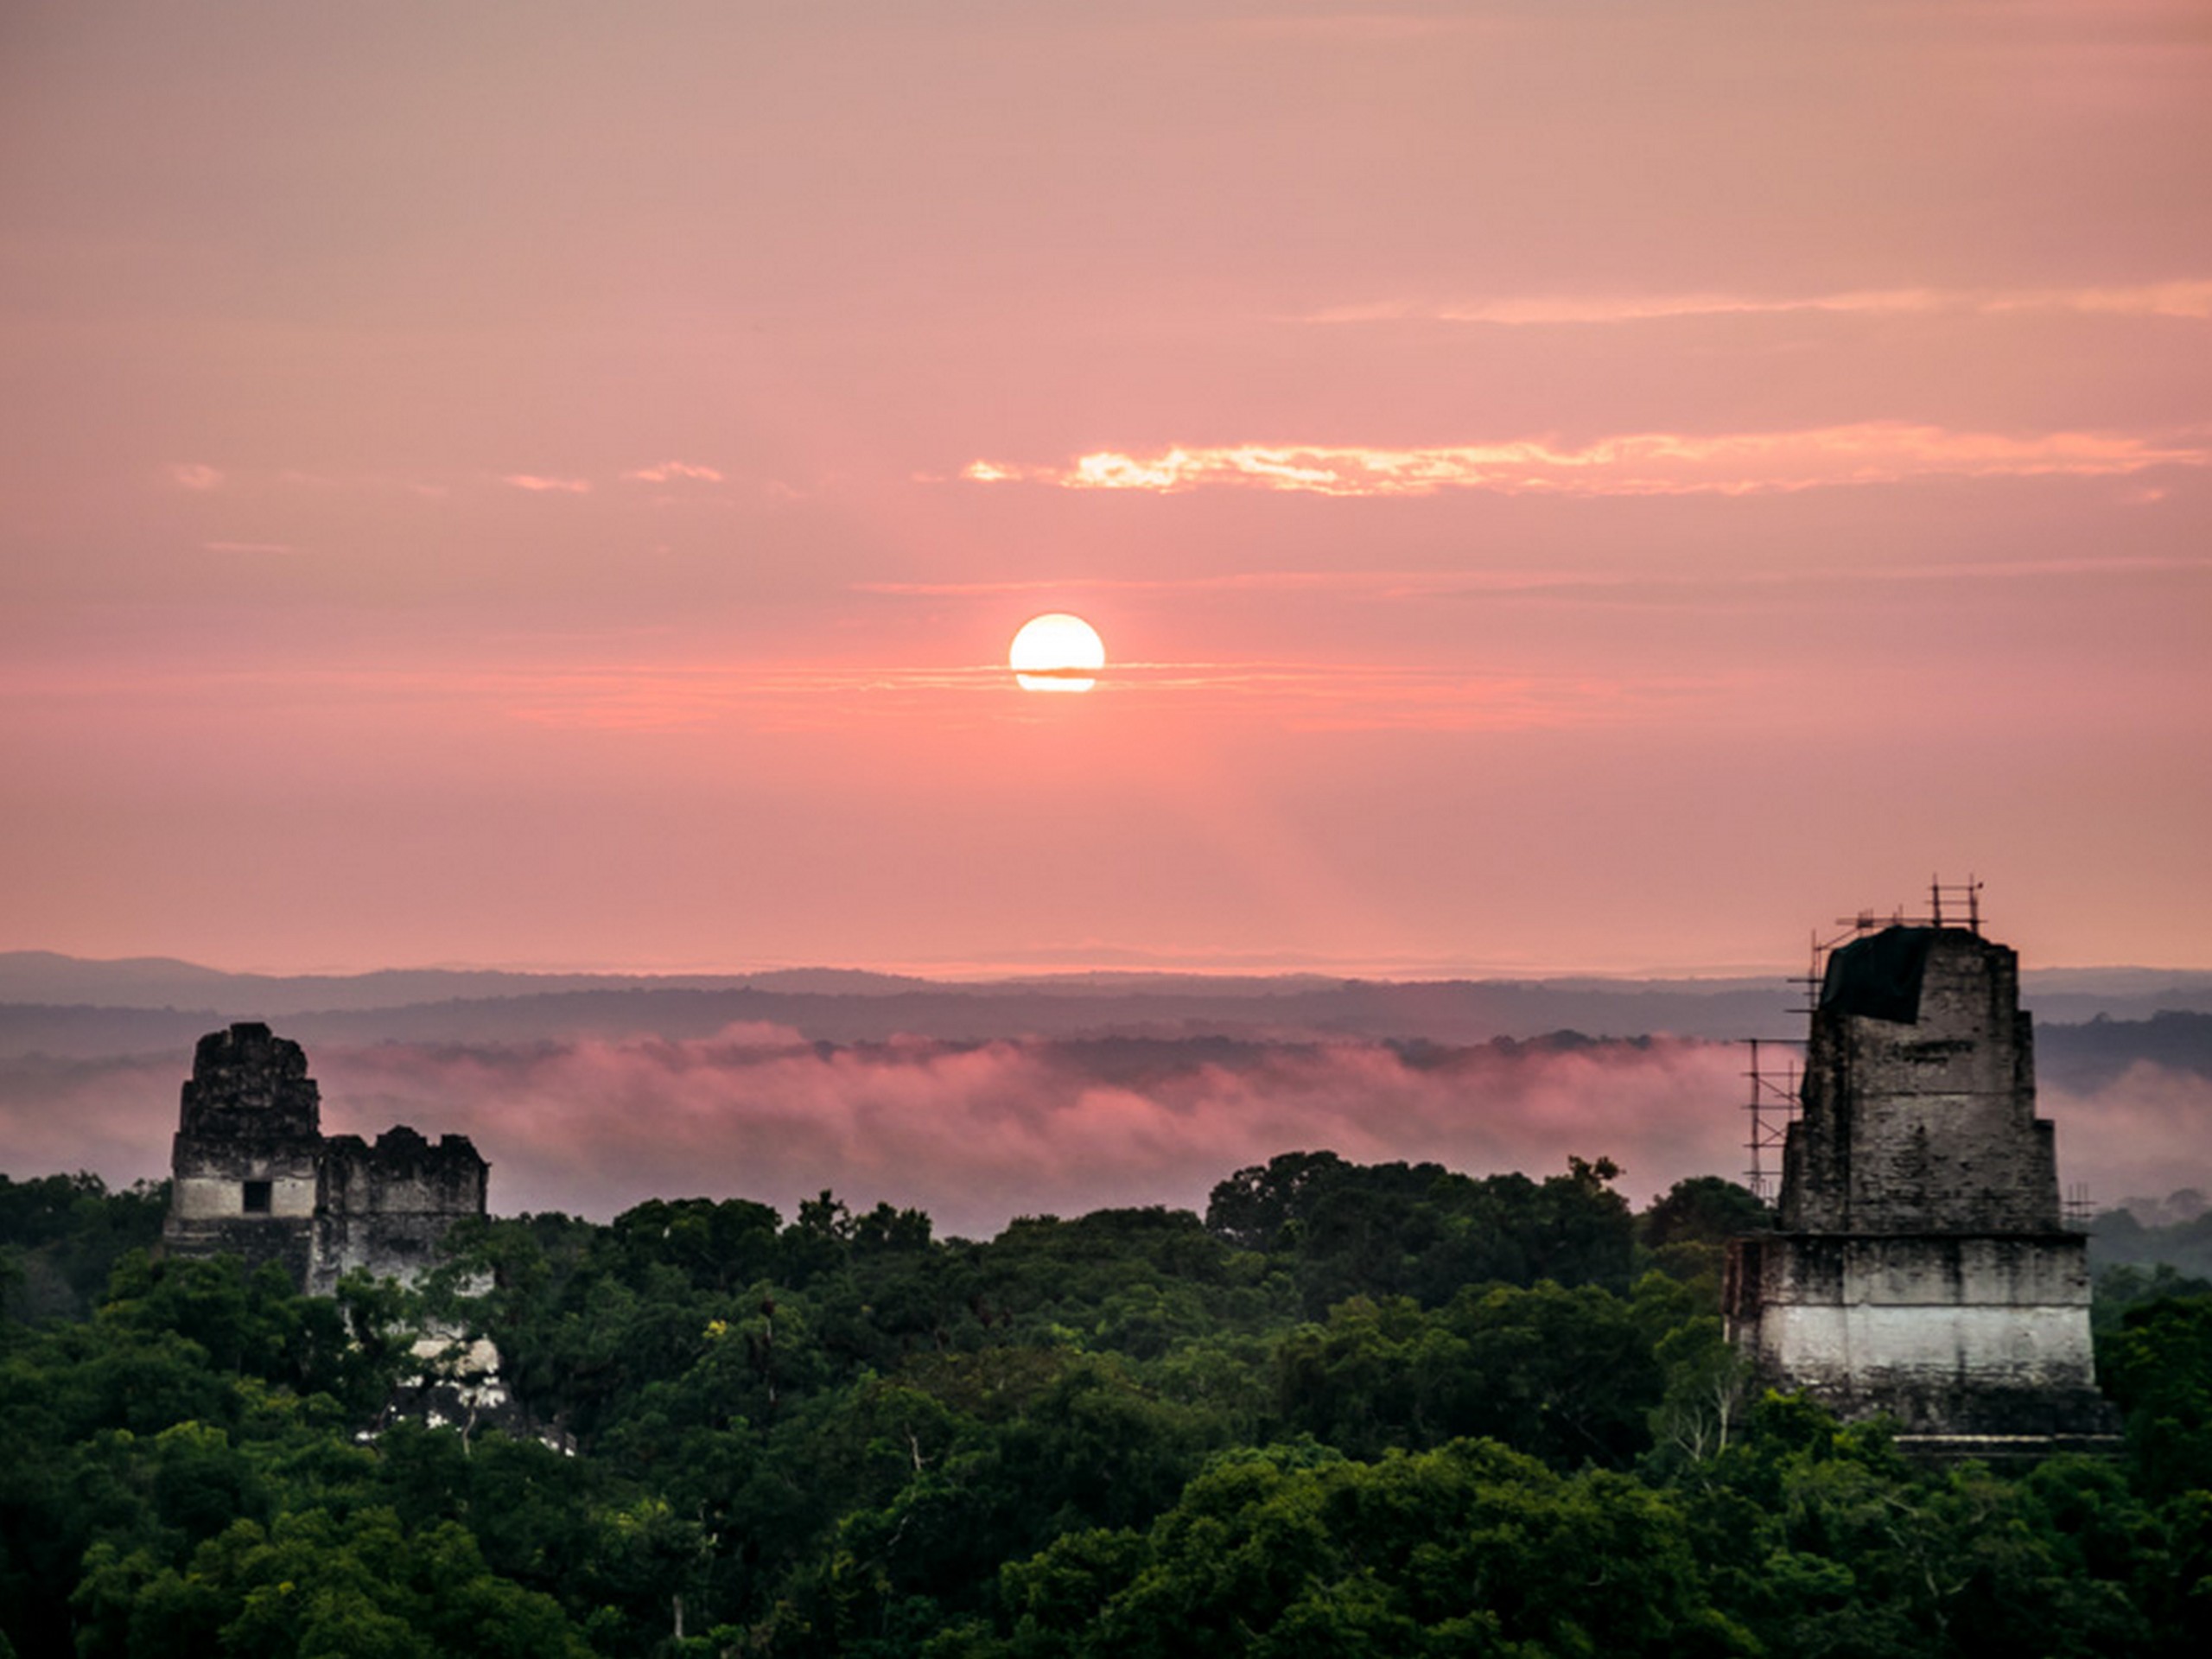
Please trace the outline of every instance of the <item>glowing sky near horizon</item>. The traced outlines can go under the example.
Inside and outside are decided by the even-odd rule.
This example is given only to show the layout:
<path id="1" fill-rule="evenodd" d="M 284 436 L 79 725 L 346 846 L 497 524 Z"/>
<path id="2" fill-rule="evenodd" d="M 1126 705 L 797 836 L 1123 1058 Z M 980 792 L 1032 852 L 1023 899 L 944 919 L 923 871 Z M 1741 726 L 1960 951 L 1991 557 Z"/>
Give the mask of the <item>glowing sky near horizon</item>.
<path id="1" fill-rule="evenodd" d="M 2026 963 L 2212 964 L 2212 20 L 2198 0 L 1973 0 L 1955 5 L 1197 0 L 319 6 L 22 1 L 0 30 L 0 945 L 284 970 L 456 962 L 525 966 L 1290 967 L 1406 974 L 1796 966 L 1808 928 L 1973 872 Z M 1086 696 L 1025 696 L 1006 669 L 1022 620 L 1061 610 L 1096 623 L 1115 666 Z"/>

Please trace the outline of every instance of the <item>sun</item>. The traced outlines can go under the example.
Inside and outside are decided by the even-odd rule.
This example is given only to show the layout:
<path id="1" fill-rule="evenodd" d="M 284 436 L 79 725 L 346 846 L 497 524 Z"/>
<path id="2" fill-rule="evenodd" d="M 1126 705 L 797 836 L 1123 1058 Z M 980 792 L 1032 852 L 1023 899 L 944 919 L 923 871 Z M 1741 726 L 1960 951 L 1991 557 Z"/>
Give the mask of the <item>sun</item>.
<path id="1" fill-rule="evenodd" d="M 1036 691 L 1088 691 L 1096 684 L 1096 672 L 1105 666 L 1105 650 L 1100 635 L 1087 621 L 1069 613 L 1050 613 L 1030 619 L 1015 633 L 1009 652 L 1009 665 L 1022 690 Z"/>

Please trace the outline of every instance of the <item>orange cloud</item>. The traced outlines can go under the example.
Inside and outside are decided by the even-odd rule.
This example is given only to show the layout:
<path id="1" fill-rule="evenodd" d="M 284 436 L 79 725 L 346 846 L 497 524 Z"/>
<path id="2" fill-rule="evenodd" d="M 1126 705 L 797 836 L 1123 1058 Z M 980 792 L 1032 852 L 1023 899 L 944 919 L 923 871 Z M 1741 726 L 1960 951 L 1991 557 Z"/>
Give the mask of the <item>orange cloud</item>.
<path id="1" fill-rule="evenodd" d="M 724 474 L 714 467 L 671 460 L 652 466 L 633 469 L 624 473 L 621 476 L 627 480 L 660 483 L 679 479 L 710 482 L 723 482 Z"/>
<path id="2" fill-rule="evenodd" d="M 1059 467 L 976 462 L 964 474 L 977 481 L 1038 480 L 1066 488 L 1172 493 L 1222 486 L 1344 496 L 1426 495 L 1452 489 L 1593 495 L 1736 494 L 1903 481 L 1918 478 L 2122 474 L 2164 465 L 2205 466 L 2212 454 L 2202 442 L 2160 443 L 2124 435 L 2063 431 L 2019 436 L 1891 422 L 1873 422 L 1792 432 L 1706 435 L 1648 433 L 1602 439 L 1577 448 L 1541 439 L 1407 448 L 1319 444 L 1249 444 L 1173 448 L 1149 456 L 1098 451 Z"/>
<path id="3" fill-rule="evenodd" d="M 849 584 L 850 591 L 894 597 L 945 598 L 1085 592 L 1161 594 L 1265 593 L 1369 601 L 1427 600 L 1455 596 L 1533 594 L 1554 599 L 1580 594 L 1612 605 L 1624 588 L 1655 593 L 1711 588 L 1716 579 L 1707 572 L 1675 575 L 1554 568 L 1504 569 L 1480 570 L 1408 569 L 1260 570 L 1193 575 L 1125 577 L 1081 576 L 966 582 L 867 582 Z M 2158 555 L 2107 556 L 1825 566 L 1806 564 L 1732 572 L 1726 579 L 1729 588 L 1796 587 L 1811 583 L 1927 582 L 2104 577 L 2124 574 L 2201 572 L 2209 569 L 2203 559 Z M 2164 490 L 2140 489 L 2125 497 L 2133 505 L 2164 499 Z"/>
<path id="4" fill-rule="evenodd" d="M 2069 288 L 1961 289 L 1916 288 L 1851 290 L 1814 296 L 1762 296 L 1705 292 L 1643 296 L 1529 296 L 1468 303 L 1375 302 L 1326 308 L 1300 319 L 1319 324 L 1414 321 L 1521 326 L 1624 323 L 1676 318 L 1802 313 L 1884 315 L 1945 313 L 1993 315 L 2023 312 L 2069 312 L 2084 315 L 2158 316 L 2189 320 L 2212 320 L 2212 281 L 2190 279 L 2156 283 Z"/>
<path id="5" fill-rule="evenodd" d="M 183 488 L 200 492 L 214 489 L 223 483 L 224 474 L 214 467 L 201 463 L 172 463 L 165 470 L 171 481 Z"/>
<path id="6" fill-rule="evenodd" d="M 524 474 L 502 475 L 500 481 L 513 487 L 531 492 L 578 493 L 589 493 L 593 486 L 588 480 L 551 477 Z"/>

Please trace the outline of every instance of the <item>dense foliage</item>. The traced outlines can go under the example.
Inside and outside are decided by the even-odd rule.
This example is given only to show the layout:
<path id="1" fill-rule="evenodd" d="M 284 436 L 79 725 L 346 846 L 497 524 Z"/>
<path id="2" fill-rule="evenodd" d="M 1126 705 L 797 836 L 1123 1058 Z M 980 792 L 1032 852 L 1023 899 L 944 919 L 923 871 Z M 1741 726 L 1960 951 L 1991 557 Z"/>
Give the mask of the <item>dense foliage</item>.
<path id="1" fill-rule="evenodd" d="M 1764 1219 L 1740 1187 L 1692 1180 L 1633 1217 L 1602 1160 L 1543 1181 L 1313 1154 L 1290 1154 L 1222 1181 L 1205 1217 L 1156 1209 L 1020 1220 L 988 1243 L 937 1240 L 925 1215 L 817 1198 L 790 1220 L 748 1202 L 655 1201 L 600 1226 L 554 1214 L 469 1228 L 447 1274 L 415 1293 L 354 1279 L 334 1300 L 298 1297 L 276 1270 L 155 1257 L 159 1191 L 110 1193 L 88 1176 L 0 1185 L 0 1259 L 12 1290 L 0 1334 L 0 1655 L 2196 1655 L 2212 1637 L 2212 1299 L 2139 1271 L 2102 1325 L 2100 1363 L 2129 1426 L 2124 1460 L 2056 1459 L 2010 1472 L 1910 1466 L 1876 1427 L 1841 1427 L 1802 1401 L 1751 1398 L 1717 1319 L 1719 1240 Z M 423 1328 L 490 1335 L 528 1421 L 430 1427 L 389 1409 Z"/>

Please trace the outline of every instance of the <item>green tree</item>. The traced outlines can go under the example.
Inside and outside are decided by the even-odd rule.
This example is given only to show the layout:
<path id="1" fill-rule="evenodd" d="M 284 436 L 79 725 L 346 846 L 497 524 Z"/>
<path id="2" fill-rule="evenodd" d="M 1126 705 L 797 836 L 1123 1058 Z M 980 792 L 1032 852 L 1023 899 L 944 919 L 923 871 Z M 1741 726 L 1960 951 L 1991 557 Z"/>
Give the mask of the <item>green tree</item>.
<path id="1" fill-rule="evenodd" d="M 1775 1212 L 1747 1188 L 1735 1181 L 1708 1175 L 1680 1179 L 1638 1217 L 1639 1241 L 1653 1250 L 1680 1243 L 1725 1245 L 1732 1236 L 1772 1230 Z"/>
<path id="2" fill-rule="evenodd" d="M 2106 1333 L 2098 1342 L 2096 1365 L 2108 1393 L 2126 1413 L 2128 1448 L 2140 1489 L 2154 1498 L 2171 1497 L 2190 1491 L 2212 1490 L 2212 1297 L 2164 1299 L 2129 1310 L 2117 1332 Z"/>
<path id="3" fill-rule="evenodd" d="M 491 1574 L 469 1533 L 450 1522 L 410 1535 L 391 1510 L 372 1509 L 341 1520 L 321 1510 L 283 1516 L 270 1529 L 242 1519 L 197 1548 L 185 1567 L 158 1566 L 145 1551 L 126 1555 L 105 1544 L 94 1546 L 73 1600 L 83 1619 L 77 1645 L 80 1659 L 158 1659 L 219 1651 L 263 1659 L 321 1659 L 325 1656 L 421 1659 L 448 1655 L 513 1659 L 527 1655 L 588 1656 L 589 1649 L 553 1601 Z"/>
<path id="4" fill-rule="evenodd" d="M 1141 1537 L 1122 1531 L 1076 1535 L 1005 1574 L 1009 1652 L 1033 1654 L 1418 1655 L 1430 1653 L 1715 1655 L 1753 1652 L 1748 1636 L 1707 1605 L 1669 1502 L 1621 1476 L 1594 1472 L 1565 1478 L 1491 1442 L 1457 1441 L 1429 1452 L 1360 1463 L 1295 1446 L 1223 1454 Z"/>

